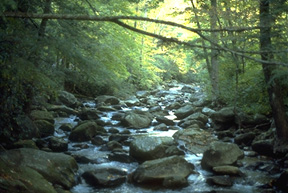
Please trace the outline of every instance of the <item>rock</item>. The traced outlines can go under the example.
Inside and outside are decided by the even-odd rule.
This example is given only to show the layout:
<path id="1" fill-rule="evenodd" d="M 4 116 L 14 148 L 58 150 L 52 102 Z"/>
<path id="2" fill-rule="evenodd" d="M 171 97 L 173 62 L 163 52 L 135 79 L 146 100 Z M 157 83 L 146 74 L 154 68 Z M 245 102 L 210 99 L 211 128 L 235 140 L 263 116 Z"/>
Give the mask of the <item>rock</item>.
<path id="1" fill-rule="evenodd" d="M 65 139 L 55 137 L 51 137 L 53 138 L 50 138 L 49 143 L 49 147 L 52 151 L 57 152 L 63 152 L 68 151 L 68 141 L 63 140 Z"/>
<path id="2" fill-rule="evenodd" d="M 212 120 L 217 123 L 225 123 L 234 122 L 235 120 L 235 118 L 234 107 L 225 107 L 218 111 L 214 112 L 211 116 Z"/>
<path id="3" fill-rule="evenodd" d="M 234 138 L 234 142 L 239 145 L 241 145 L 250 146 L 252 142 L 256 136 L 255 133 L 251 132 L 247 133 L 241 134 L 237 136 Z"/>
<path id="4" fill-rule="evenodd" d="M 40 173 L 33 169 L 29 167 L 15 165 L 0 159 L 0 192 L 6 193 L 11 192 L 21 192 L 26 193 L 30 192 L 45 193 L 57 193 L 52 184 L 45 179 Z"/>
<path id="5" fill-rule="evenodd" d="M 98 104 L 103 104 L 103 103 L 107 105 L 118 105 L 120 102 L 120 100 L 114 96 L 104 95 L 100 95 L 102 96 L 99 96 L 95 99 L 98 106 Z"/>
<path id="6" fill-rule="evenodd" d="M 154 130 L 163 131 L 168 131 L 169 130 L 167 126 L 168 125 L 166 125 L 163 123 L 160 124 L 155 126 L 154 129 Z"/>
<path id="7" fill-rule="evenodd" d="M 109 141 L 106 145 L 109 151 L 112 151 L 118 149 L 122 149 L 122 146 L 119 142 L 115 141 Z"/>
<path id="8" fill-rule="evenodd" d="M 55 125 L 50 122 L 45 120 L 37 120 L 35 121 L 34 122 L 34 123 L 38 129 L 39 133 L 41 137 L 47 137 L 53 135 L 55 130 L 54 126 Z"/>
<path id="9" fill-rule="evenodd" d="M 57 153 L 44 152 L 44 151 L 27 148 L 23 148 L 19 149 L 15 149 L 3 152 L 1 152 L 0 157 L 0 161 L 11 164 L 13 169 L 15 166 L 25 168 L 29 171 L 29 168 L 42 175 L 46 180 L 55 185 L 59 185 L 66 189 L 70 189 L 75 183 L 75 174 L 78 169 L 77 163 L 74 158 L 68 155 Z M 33 186 L 34 181 L 36 177 L 34 176 L 26 176 L 25 179 L 29 186 Z M 37 180 L 34 182 L 37 183 Z M 38 176 L 40 180 L 40 176 Z M 45 183 L 41 184 L 44 185 Z"/>
<path id="10" fill-rule="evenodd" d="M 195 91 L 195 90 L 192 86 L 186 85 L 185 85 L 181 88 L 181 92 L 182 92 L 186 93 L 184 92 L 189 93 L 194 93 Z"/>
<path id="11" fill-rule="evenodd" d="M 220 131 L 216 132 L 216 134 L 218 137 L 218 139 L 223 139 L 227 137 L 230 138 L 234 137 L 234 132 L 229 130 L 224 130 L 226 131 Z"/>
<path id="12" fill-rule="evenodd" d="M 34 137 L 39 137 L 39 131 L 37 127 L 29 117 L 25 115 L 18 115 L 15 120 L 17 125 L 17 132 L 16 132 L 14 127 L 14 132 L 17 136 L 14 137 L 17 139 L 32 139 Z"/>
<path id="13" fill-rule="evenodd" d="M 58 113 L 59 114 L 65 113 L 69 115 L 74 115 L 78 114 L 78 112 L 72 108 L 68 107 L 64 105 L 48 105 L 47 108 L 48 111 L 53 111 Z"/>
<path id="14" fill-rule="evenodd" d="M 121 122 L 123 125 L 129 127 L 134 128 L 136 129 L 149 127 L 153 119 L 153 115 L 146 111 L 135 110 L 127 112 L 124 118 Z"/>
<path id="15" fill-rule="evenodd" d="M 157 116 L 156 119 L 159 123 L 164 123 L 166 125 L 171 126 L 175 125 L 174 121 L 167 118 L 163 116 Z"/>
<path id="16" fill-rule="evenodd" d="M 187 117 L 195 112 L 195 107 L 189 104 L 187 105 L 186 105 L 176 110 L 174 114 L 175 114 L 175 116 L 179 119 L 183 119 Z"/>
<path id="17" fill-rule="evenodd" d="M 102 105 L 96 108 L 99 109 L 97 110 L 104 112 L 112 111 L 116 111 L 116 109 L 110 106 Z"/>
<path id="18" fill-rule="evenodd" d="M 204 124 L 201 122 L 197 120 L 190 120 L 185 119 L 181 121 L 180 121 L 178 125 L 183 128 L 205 128 L 205 124 Z"/>
<path id="19" fill-rule="evenodd" d="M 189 120 L 195 120 L 200 121 L 204 126 L 208 121 L 208 117 L 205 115 L 199 112 L 195 112 L 197 113 L 192 113 L 194 114 L 190 115 L 186 118 L 184 119 Z"/>
<path id="20" fill-rule="evenodd" d="M 58 97 L 60 101 L 61 102 L 65 105 L 69 107 L 75 107 L 75 105 L 76 105 L 78 101 L 76 97 L 73 94 L 66 91 L 61 91 L 58 93 Z"/>
<path id="21" fill-rule="evenodd" d="M 129 135 L 114 134 L 113 133 L 110 137 L 109 135 L 109 141 L 116 141 L 120 143 L 124 142 L 124 141 L 128 140 L 129 136 Z"/>
<path id="22" fill-rule="evenodd" d="M 143 163 L 131 174 L 130 178 L 131 182 L 136 184 L 149 186 L 153 189 L 156 185 L 168 188 L 176 188 L 188 185 L 187 178 L 190 174 L 194 172 L 194 166 L 186 161 L 183 157 L 179 156 L 172 156 L 168 157 L 149 161 Z M 168 183 L 171 182 L 171 184 Z"/>
<path id="23" fill-rule="evenodd" d="M 130 143 L 130 148 L 129 152 L 132 157 L 141 162 L 148 160 L 151 160 L 161 158 L 166 156 L 165 152 L 168 147 L 174 144 L 174 140 L 172 138 L 168 137 L 139 137 L 141 138 L 137 138 Z"/>
<path id="24" fill-rule="evenodd" d="M 106 130 L 102 127 L 97 125 L 96 122 L 92 121 L 85 121 L 77 126 L 73 129 L 69 136 L 69 140 L 77 142 L 82 142 L 91 140 L 95 135 L 106 133 Z"/>
<path id="25" fill-rule="evenodd" d="M 209 147 L 209 149 L 204 152 L 203 157 L 201 161 L 201 165 L 203 169 L 207 170 L 211 170 L 214 167 L 218 166 L 231 165 L 235 164 L 238 160 L 243 158 L 244 157 L 244 153 L 243 152 L 236 144 L 220 142 L 213 142 Z"/>
<path id="26" fill-rule="evenodd" d="M 99 146 L 105 144 L 105 142 L 102 137 L 98 136 L 95 136 L 92 140 L 91 138 L 91 142 L 94 146 L 95 145 Z"/>
<path id="27" fill-rule="evenodd" d="M 136 97 L 139 98 L 146 98 L 149 94 L 150 96 L 150 92 L 148 91 L 137 91 L 136 93 Z"/>
<path id="28" fill-rule="evenodd" d="M 187 128 L 189 129 L 178 130 L 175 134 L 174 132 L 173 138 L 176 140 L 180 140 L 184 142 L 187 150 L 193 153 L 203 153 L 208 147 L 208 146 L 211 142 L 216 140 L 216 139 L 211 133 L 199 128 Z"/>
<path id="29" fill-rule="evenodd" d="M 268 140 L 268 139 L 264 140 L 254 140 L 252 144 L 252 150 L 258 153 L 258 154 L 267 156 L 272 157 L 274 156 L 274 140 L 272 139 Z"/>
<path id="30" fill-rule="evenodd" d="M 98 114 L 101 113 L 98 110 L 89 108 L 82 108 L 78 115 L 81 120 L 95 120 L 100 118 Z"/>
<path id="31" fill-rule="evenodd" d="M 276 187 L 284 192 L 288 192 L 288 170 L 285 170 L 276 181 L 275 185 Z"/>
<path id="32" fill-rule="evenodd" d="M 244 174 L 238 169 L 240 168 L 233 166 L 229 166 L 230 165 L 226 166 L 217 166 L 212 168 L 213 172 L 214 172 L 219 175 L 225 175 L 240 176 Z"/>
<path id="33" fill-rule="evenodd" d="M 205 107 L 202 109 L 202 113 L 210 117 L 214 112 L 215 114 L 215 110 L 211 109 L 207 107 Z"/>
<path id="34" fill-rule="evenodd" d="M 30 114 L 30 116 L 33 121 L 40 120 L 45 120 L 51 123 L 52 124 L 54 124 L 54 118 L 52 114 L 53 113 L 47 112 L 49 111 L 33 110 Z"/>
<path id="35" fill-rule="evenodd" d="M 207 181 L 208 184 L 213 186 L 214 185 L 229 187 L 231 187 L 233 185 L 233 181 L 231 180 L 229 176 L 215 176 L 208 178 Z"/>
<path id="36" fill-rule="evenodd" d="M 36 144 L 33 140 L 20 140 L 16 142 L 12 145 L 16 148 L 29 148 L 38 149 L 37 145 Z"/>
<path id="37" fill-rule="evenodd" d="M 65 123 L 63 124 L 58 128 L 64 131 L 70 132 L 71 130 L 72 132 L 73 126 L 74 128 L 73 124 L 69 123 Z"/>
<path id="38" fill-rule="evenodd" d="M 88 184 L 97 188 L 114 187 L 116 187 L 122 184 L 126 181 L 126 177 L 127 173 L 124 171 L 119 169 L 113 168 L 101 168 L 93 171 L 87 171 L 82 174 L 82 176 Z"/>
<path id="39" fill-rule="evenodd" d="M 108 156 L 108 159 L 111 161 L 117 161 L 123 163 L 129 163 L 136 162 L 136 160 L 132 157 L 124 153 L 116 152 L 113 153 Z"/>
<path id="40" fill-rule="evenodd" d="M 124 101 L 125 104 L 129 107 L 139 106 L 140 105 L 140 101 L 139 100 L 136 96 L 132 96 L 132 97 Z"/>

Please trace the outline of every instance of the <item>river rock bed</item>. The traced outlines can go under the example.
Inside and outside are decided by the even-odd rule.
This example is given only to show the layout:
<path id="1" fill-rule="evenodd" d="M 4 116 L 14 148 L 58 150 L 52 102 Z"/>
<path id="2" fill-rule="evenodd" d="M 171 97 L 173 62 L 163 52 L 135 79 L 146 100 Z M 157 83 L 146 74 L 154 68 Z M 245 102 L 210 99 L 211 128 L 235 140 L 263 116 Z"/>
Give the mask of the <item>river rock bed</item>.
<path id="1" fill-rule="evenodd" d="M 36 125 L 32 129 L 36 136 L 31 140 L 22 140 L 15 143 L 13 148 L 20 148 L 17 154 L 17 149 L 8 150 L 0 152 L 0 192 L 16 192 L 17 188 L 23 192 L 64 192 L 81 193 L 106 192 L 222 192 L 287 192 L 287 171 L 288 159 L 287 148 L 281 148 L 275 151 L 274 144 L 274 129 L 270 119 L 262 115 L 249 116 L 242 113 L 235 114 L 235 109 L 231 107 L 220 108 L 212 106 L 199 85 L 189 85 L 173 82 L 152 91 L 139 91 L 129 99 L 121 100 L 113 96 L 100 96 L 95 99 L 76 98 L 73 94 L 64 91 L 59 94 L 59 101 L 53 104 L 46 104 L 44 109 L 34 109 L 29 119 Z M 35 155 L 43 154 L 46 160 L 28 158 L 28 154 Z M 51 177 L 47 171 L 47 165 L 52 167 L 57 178 Z M 70 178 L 61 180 L 64 170 Z M 70 165 L 63 161 L 62 154 L 69 161 Z M 30 167 L 36 162 L 40 167 Z M 57 157 L 61 157 L 60 161 L 54 161 Z M 31 178 L 25 179 L 27 172 Z M 17 165 L 17 158 L 22 161 Z M 40 182 L 46 186 L 39 186 Z"/>

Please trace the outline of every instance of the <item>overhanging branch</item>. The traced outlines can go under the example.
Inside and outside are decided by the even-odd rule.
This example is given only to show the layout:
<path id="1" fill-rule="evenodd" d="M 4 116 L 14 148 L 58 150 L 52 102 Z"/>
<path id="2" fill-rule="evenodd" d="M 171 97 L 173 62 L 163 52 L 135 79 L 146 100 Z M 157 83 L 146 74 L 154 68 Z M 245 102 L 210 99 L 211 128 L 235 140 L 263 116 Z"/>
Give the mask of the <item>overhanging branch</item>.
<path id="1" fill-rule="evenodd" d="M 236 51 L 222 46 L 214 42 L 202 34 L 202 32 L 217 32 L 221 31 L 238 32 L 242 32 L 248 30 L 253 30 L 260 29 L 260 27 L 237 28 L 211 29 L 198 29 L 188 27 L 174 22 L 154 19 L 144 17 L 132 16 L 93 16 L 87 15 L 55 14 L 35 14 L 31 13 L 11 12 L 6 12 L 2 15 L 6 17 L 22 18 L 45 19 L 68 20 L 93 21 L 101 21 L 112 22 L 123 27 L 128 29 L 145 35 L 163 40 L 163 41 L 172 42 L 179 44 L 186 45 L 192 47 L 221 50 L 227 52 L 261 63 L 272 64 L 277 65 L 288 66 L 288 64 L 280 62 L 272 61 L 265 61 L 245 54 L 244 55 L 245 51 Z M 195 45 L 188 42 L 181 41 L 175 38 L 170 38 L 152 33 L 142 30 L 135 28 L 118 20 L 132 20 L 145 21 L 163 24 L 180 28 L 196 33 L 199 37 L 209 42 L 213 46 L 209 47 L 204 47 L 199 45 Z M 254 54 L 257 54 L 255 51 Z M 259 54 L 262 52 L 257 53 Z"/>

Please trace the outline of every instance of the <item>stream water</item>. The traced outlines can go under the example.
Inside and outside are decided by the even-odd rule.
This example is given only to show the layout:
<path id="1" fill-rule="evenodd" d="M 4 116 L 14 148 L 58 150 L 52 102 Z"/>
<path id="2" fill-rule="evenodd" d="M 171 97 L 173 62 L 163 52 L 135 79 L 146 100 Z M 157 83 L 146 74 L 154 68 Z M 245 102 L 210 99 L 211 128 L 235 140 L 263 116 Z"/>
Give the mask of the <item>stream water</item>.
<path id="1" fill-rule="evenodd" d="M 80 177 L 83 172 L 95 168 L 120 168 L 130 173 L 138 167 L 138 162 L 128 163 L 124 163 L 113 161 L 109 161 L 108 157 L 111 152 L 101 150 L 101 146 L 96 146 L 89 142 L 75 143 L 69 142 L 68 148 L 68 152 L 75 157 L 85 157 L 95 162 L 86 164 L 78 163 L 79 167 L 78 174 L 79 174 L 78 181 L 79 183 L 70 190 L 73 193 L 139 193 L 146 193 L 151 192 L 155 193 L 166 192 L 170 193 L 185 192 L 237 192 L 241 193 L 256 192 L 263 192 L 263 189 L 259 188 L 259 186 L 268 183 L 272 175 L 268 175 L 266 171 L 256 170 L 252 167 L 248 167 L 248 166 L 258 162 L 270 162 L 272 161 L 266 158 L 245 156 L 245 157 L 242 161 L 243 166 L 239 168 L 247 177 L 236 179 L 232 187 L 227 188 L 223 187 L 211 186 L 206 183 L 206 178 L 213 175 L 213 174 L 202 169 L 200 165 L 202 154 L 192 154 L 188 152 L 185 152 L 185 159 L 194 165 L 198 174 L 193 174 L 188 177 L 189 186 L 178 190 L 171 190 L 167 189 L 157 190 L 145 189 L 126 182 L 120 186 L 115 188 L 105 188 L 97 189 L 85 183 L 85 180 Z M 160 92 L 165 92 L 165 96 L 158 100 L 158 104 L 163 110 L 168 105 L 170 101 L 175 100 L 175 96 L 180 97 L 185 101 L 187 97 L 181 90 L 184 85 L 179 85 Z M 78 124 L 79 118 L 73 114 L 68 117 L 64 118 L 56 118 L 55 123 L 55 136 L 63 138 L 68 141 L 69 132 L 65 132 L 58 128 L 65 123 L 69 123 L 74 126 Z M 135 130 L 129 129 L 130 133 L 129 141 L 136 137 L 146 135 L 161 136 L 171 136 L 178 130 L 160 131 L 154 131 L 152 126 L 148 128 Z M 110 112 L 102 112 L 101 116 L 101 120 L 108 123 L 104 128 L 108 131 L 107 136 L 102 136 L 105 141 L 109 141 L 109 132 L 111 128 L 117 129 L 120 133 L 128 128 L 126 128 L 119 126 L 119 122 L 111 119 L 115 111 Z M 96 105 L 94 101 L 86 101 L 83 105 L 94 109 Z M 174 119 L 175 125 L 177 124 L 173 111 L 169 111 L 167 118 Z M 130 149 L 128 145 L 123 145 L 123 151 L 128 153 Z M 133 108 L 124 107 L 118 111 L 128 111 Z M 144 111 L 149 109 L 145 107 L 136 107 Z M 194 90 L 201 92 L 199 87 L 195 86 Z M 246 155 L 250 154 L 247 150 Z"/>

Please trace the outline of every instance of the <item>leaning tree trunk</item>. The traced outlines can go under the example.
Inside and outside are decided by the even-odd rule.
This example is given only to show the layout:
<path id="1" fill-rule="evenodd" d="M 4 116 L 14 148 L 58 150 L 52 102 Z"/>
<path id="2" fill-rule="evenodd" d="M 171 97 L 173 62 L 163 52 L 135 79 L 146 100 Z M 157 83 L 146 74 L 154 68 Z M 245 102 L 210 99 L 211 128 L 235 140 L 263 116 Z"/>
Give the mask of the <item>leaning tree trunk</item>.
<path id="1" fill-rule="evenodd" d="M 273 71 L 277 68 L 276 64 L 272 64 L 262 63 L 262 66 L 265 78 L 266 83 L 268 88 L 269 100 L 273 115 L 277 132 L 277 135 L 280 140 L 287 141 L 288 139 L 288 123 L 282 93 L 281 91 L 282 89 L 277 79 L 271 80 Z M 273 59 L 273 55 L 270 51 L 272 50 L 271 35 L 272 18 L 269 10 L 270 8 L 269 1 L 265 0 L 260 0 L 260 26 L 262 27 L 260 30 L 260 48 L 263 53 L 261 55 L 261 59 L 264 61 L 270 61 Z"/>

